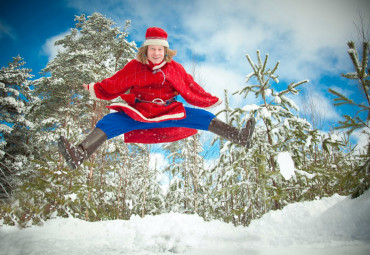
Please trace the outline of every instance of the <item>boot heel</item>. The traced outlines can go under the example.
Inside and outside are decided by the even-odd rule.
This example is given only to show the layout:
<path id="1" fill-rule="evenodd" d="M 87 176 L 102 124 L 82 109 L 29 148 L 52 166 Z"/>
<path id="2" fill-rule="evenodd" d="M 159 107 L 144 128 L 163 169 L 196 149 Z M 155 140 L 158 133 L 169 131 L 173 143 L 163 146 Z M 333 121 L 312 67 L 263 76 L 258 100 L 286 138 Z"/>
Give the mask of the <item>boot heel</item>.
<path id="1" fill-rule="evenodd" d="M 83 161 L 91 156 L 107 139 L 107 135 L 99 128 L 95 128 L 84 140 L 83 142 L 76 147 L 70 143 L 64 136 L 61 136 L 58 141 L 58 147 L 60 152 L 66 160 L 68 165 L 72 169 L 76 169 L 80 165 L 81 165 Z"/>
<path id="2" fill-rule="evenodd" d="M 58 147 L 59 151 L 65 159 L 67 164 L 68 165 L 70 169 L 75 170 L 83 161 L 85 159 L 84 152 L 75 147 L 71 144 L 69 142 L 64 136 L 61 136 L 58 140 Z"/>

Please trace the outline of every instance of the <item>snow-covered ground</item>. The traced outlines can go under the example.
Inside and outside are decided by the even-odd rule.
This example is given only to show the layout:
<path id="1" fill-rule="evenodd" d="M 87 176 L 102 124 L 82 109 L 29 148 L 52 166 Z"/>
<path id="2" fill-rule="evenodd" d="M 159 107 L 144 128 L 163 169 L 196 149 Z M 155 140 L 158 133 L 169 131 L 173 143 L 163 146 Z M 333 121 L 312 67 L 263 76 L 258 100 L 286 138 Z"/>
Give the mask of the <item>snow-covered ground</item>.
<path id="1" fill-rule="evenodd" d="M 133 217 L 128 221 L 119 220 L 100 222 L 87 222 L 72 218 L 66 219 L 61 218 L 50 220 L 41 227 L 31 227 L 20 231 L 17 227 L 2 226 L 0 230 L 0 254 L 65 254 L 69 255 L 92 254 L 171 254 L 175 253 L 184 254 L 280 254 L 286 255 L 291 254 L 333 254 L 337 255 L 346 254 L 370 254 L 370 191 L 354 200 L 336 195 L 332 197 L 314 201 L 292 204 L 279 211 L 273 211 L 254 221 L 247 227 L 238 227 L 218 221 L 206 222 L 196 215 L 188 215 L 172 213 L 157 216 Z"/>

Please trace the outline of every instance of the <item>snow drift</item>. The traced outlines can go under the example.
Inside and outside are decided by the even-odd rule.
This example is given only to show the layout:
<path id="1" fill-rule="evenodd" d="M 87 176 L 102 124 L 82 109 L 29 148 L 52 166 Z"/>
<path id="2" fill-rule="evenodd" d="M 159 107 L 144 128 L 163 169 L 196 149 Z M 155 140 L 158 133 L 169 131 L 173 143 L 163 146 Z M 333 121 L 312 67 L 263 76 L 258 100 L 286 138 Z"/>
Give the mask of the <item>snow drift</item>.
<path id="1" fill-rule="evenodd" d="M 2 226 L 0 230 L 0 251 L 4 254 L 110 254 L 264 254 L 358 254 L 370 254 L 370 191 L 355 200 L 337 195 L 332 197 L 314 201 L 291 204 L 278 211 L 273 211 L 254 221 L 247 227 L 238 227 L 219 221 L 206 222 L 197 215 L 188 215 L 172 213 L 155 216 L 147 216 L 143 218 L 135 216 L 128 221 L 120 220 L 97 222 L 87 222 L 72 218 L 59 218 L 48 221 L 41 228 L 36 226 L 21 230 L 15 227 Z"/>

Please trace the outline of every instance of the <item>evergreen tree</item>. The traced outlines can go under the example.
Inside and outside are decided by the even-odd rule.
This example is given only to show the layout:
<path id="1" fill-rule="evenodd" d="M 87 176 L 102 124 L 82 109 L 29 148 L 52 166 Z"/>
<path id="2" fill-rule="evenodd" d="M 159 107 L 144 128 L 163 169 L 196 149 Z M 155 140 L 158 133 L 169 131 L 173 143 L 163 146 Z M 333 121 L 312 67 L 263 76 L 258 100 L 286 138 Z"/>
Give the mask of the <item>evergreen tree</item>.
<path id="1" fill-rule="evenodd" d="M 134 56 L 136 48 L 134 43 L 130 43 L 126 41 L 127 34 L 126 30 L 130 23 L 126 22 L 125 28 L 115 27 L 115 23 L 97 12 L 89 16 L 76 16 L 76 27 L 72 29 L 70 33 L 55 43 L 63 48 L 52 61 L 51 60 L 43 71 L 44 77 L 34 81 L 34 92 L 40 99 L 40 103 L 31 116 L 37 132 L 33 136 L 39 149 L 40 156 L 32 162 L 32 167 L 36 170 L 20 188 L 17 194 L 19 207 L 8 209 L 6 221 L 16 221 L 22 224 L 29 222 L 36 224 L 56 215 L 63 216 L 71 215 L 75 217 L 92 220 L 116 217 L 117 208 L 115 192 L 117 183 L 111 181 L 111 176 L 117 172 L 116 167 L 120 166 L 116 155 L 111 155 L 109 148 L 111 141 L 104 144 L 101 149 L 102 153 L 95 154 L 77 171 L 70 171 L 57 151 L 56 141 L 61 134 L 65 135 L 75 143 L 81 141 L 91 130 L 99 119 L 105 114 L 104 109 L 107 102 L 103 101 L 91 100 L 87 92 L 83 89 L 82 84 L 99 81 L 112 75 L 126 64 Z"/>
<path id="2" fill-rule="evenodd" d="M 32 156 L 31 130 L 34 125 L 28 118 L 34 99 L 31 94 L 30 83 L 29 79 L 33 77 L 30 69 L 23 67 L 25 63 L 21 57 L 19 56 L 13 58 L 13 62 L 9 63 L 8 67 L 2 67 L 0 71 L 0 161 L 0 199 L 11 197 L 12 190 L 22 174 L 26 171 L 29 160 Z"/>
<path id="3" fill-rule="evenodd" d="M 249 92 L 253 92 L 257 98 L 260 97 L 261 101 L 261 105 L 250 108 L 248 106 L 243 109 L 248 110 L 252 115 L 256 114 L 256 118 L 261 120 L 263 124 L 263 132 L 265 135 L 265 142 L 259 143 L 258 148 L 253 147 L 265 156 L 267 161 L 265 171 L 269 177 L 268 184 L 272 186 L 275 194 L 269 196 L 272 200 L 274 204 L 272 208 L 277 209 L 281 207 L 282 201 L 279 197 L 280 190 L 278 188 L 279 182 L 282 182 L 281 177 L 277 172 L 276 159 L 277 154 L 282 151 L 288 151 L 293 154 L 293 157 L 300 157 L 297 155 L 298 147 L 307 139 L 310 128 L 310 124 L 294 115 L 293 111 L 299 110 L 294 101 L 287 97 L 288 94 L 297 95 L 298 93 L 297 87 L 307 82 L 306 80 L 290 83 L 286 89 L 280 92 L 273 89 L 271 81 L 279 82 L 278 77 L 275 73 L 279 65 L 278 61 L 272 70 L 267 68 L 268 54 L 262 62 L 259 51 L 257 51 L 257 56 L 258 64 L 255 64 L 247 54 L 247 58 L 253 70 L 247 77 L 247 82 L 253 77 L 257 80 L 257 84 L 247 86 L 237 93 L 243 94 L 246 98 Z"/>
<path id="4" fill-rule="evenodd" d="M 170 162 L 169 166 L 165 170 L 170 177 L 170 184 L 168 192 L 166 196 L 166 209 L 169 213 L 171 211 L 185 213 L 199 213 L 201 216 L 206 214 L 204 204 L 205 206 L 206 185 L 207 175 L 204 166 L 204 158 L 199 155 L 202 149 L 199 139 L 199 134 L 187 138 L 173 143 L 165 144 L 164 148 L 169 152 L 168 158 Z"/>
<path id="5" fill-rule="evenodd" d="M 79 121 L 83 124 L 87 121 L 91 126 L 95 125 L 97 120 L 102 117 L 103 101 L 93 101 L 89 99 L 87 92 L 83 91 L 82 84 L 87 83 L 96 82 L 112 75 L 123 67 L 128 61 L 134 57 L 135 44 L 127 42 L 125 38 L 129 35 L 126 31 L 129 24 L 128 20 L 122 32 L 119 27 L 113 27 L 115 23 L 111 20 L 98 13 L 95 13 L 86 18 L 85 15 L 76 16 L 76 28 L 71 29 L 71 33 L 54 43 L 63 47 L 63 51 L 59 52 L 55 59 L 51 61 L 43 71 L 46 74 L 52 75 L 39 79 L 35 90 L 38 96 L 43 98 L 43 106 L 40 110 L 40 115 L 44 120 L 47 117 L 57 117 L 57 119 L 62 120 L 60 124 L 65 128 L 67 124 L 68 116 L 73 116 L 74 120 Z M 92 116 L 87 113 L 94 113 Z"/>
<path id="6" fill-rule="evenodd" d="M 83 90 L 82 84 L 96 82 L 112 75 L 126 64 L 134 55 L 136 47 L 134 43 L 127 42 L 126 38 L 128 34 L 126 30 L 131 22 L 127 21 L 123 31 L 111 20 L 98 13 L 94 13 L 90 16 L 75 16 L 76 26 L 70 33 L 55 43 L 63 48 L 43 71 L 45 76 L 35 82 L 35 92 L 42 99 L 42 103 L 35 115 L 35 119 L 40 123 L 38 136 L 43 148 L 47 149 L 44 155 L 49 155 L 43 161 L 52 161 L 59 171 L 64 169 L 68 171 L 61 156 L 55 152 L 57 147 L 52 146 L 61 134 L 65 135 L 71 140 L 78 144 L 95 126 L 97 121 L 108 111 L 104 111 L 107 102 L 91 100 L 87 92 Z M 109 165 L 111 156 L 106 152 L 110 142 L 108 142 L 100 149 L 105 153 L 96 153 L 90 159 L 90 163 L 86 162 L 80 177 L 71 181 L 74 187 L 81 187 L 73 194 L 84 194 L 87 198 L 81 201 L 85 209 L 85 218 L 101 218 L 101 206 L 95 202 L 101 203 L 106 194 L 101 191 L 105 182 L 104 175 L 113 170 Z M 101 192 L 93 195 L 95 189 Z M 88 188 L 84 187 L 83 183 L 88 183 Z M 80 211 L 78 215 L 84 215 Z M 61 169 L 59 163 L 63 164 Z"/>
<path id="7" fill-rule="evenodd" d="M 356 112 L 354 116 L 347 115 L 343 115 L 344 120 L 339 122 L 337 129 L 346 129 L 349 134 L 358 129 L 362 134 L 362 137 L 367 140 L 367 147 L 364 152 L 362 152 L 359 159 L 363 164 L 355 170 L 361 182 L 353 191 L 353 198 L 357 197 L 370 187 L 370 128 L 369 124 L 370 118 L 370 86 L 369 65 L 370 43 L 365 41 L 363 42 L 361 56 L 362 54 L 362 61 L 360 60 L 359 53 L 354 42 L 350 41 L 348 44 L 349 49 L 348 52 L 354 66 L 355 72 L 347 73 L 342 76 L 348 79 L 358 81 L 360 93 L 364 96 L 364 100 L 361 102 L 348 98 L 344 95 L 332 89 L 328 90 L 335 95 L 334 106 L 349 105 L 355 108 Z"/>
<path id="8" fill-rule="evenodd" d="M 142 216 L 149 215 L 153 215 L 161 213 L 164 207 L 164 201 L 160 186 L 158 181 L 159 171 L 157 168 L 151 168 L 149 164 L 150 160 L 150 156 L 151 146 L 142 144 L 133 144 L 125 149 L 125 154 L 121 154 L 123 159 L 120 159 L 122 166 L 119 174 L 119 178 L 115 177 L 121 183 L 118 185 L 120 192 L 119 196 L 120 198 L 120 210 L 124 217 L 128 219 L 133 214 Z"/>
<path id="9" fill-rule="evenodd" d="M 236 146 L 227 141 L 221 150 L 220 161 L 214 170 L 215 176 L 215 197 L 218 202 L 215 208 L 217 214 L 223 215 L 223 219 L 227 222 L 231 221 L 236 225 L 242 224 L 247 225 L 252 218 L 257 218 L 272 209 L 278 209 L 289 201 L 288 189 L 296 185 L 291 181 L 285 181 L 279 173 L 279 167 L 276 163 L 276 157 L 280 151 L 289 151 L 295 159 L 301 158 L 303 153 L 300 149 L 305 143 L 310 133 L 310 124 L 294 115 L 293 111 L 298 110 L 293 100 L 286 96 L 289 94 L 298 95 L 297 87 L 307 82 L 306 80 L 290 84 L 287 89 L 279 92 L 274 90 L 272 81 L 279 82 L 275 73 L 278 68 L 279 62 L 271 69 L 267 68 L 268 54 L 262 62 L 259 51 L 257 51 L 258 64 L 254 63 L 247 54 L 247 58 L 253 70 L 247 77 L 247 84 L 252 77 L 257 81 L 252 85 L 248 85 L 236 93 L 242 94 L 245 98 L 251 92 L 260 99 L 261 105 L 247 105 L 241 108 L 232 109 L 228 108 L 223 111 L 230 113 L 227 118 L 232 125 L 242 128 L 250 117 L 255 116 L 257 120 L 257 124 L 252 143 L 252 147 L 248 150 Z"/>
<path id="10" fill-rule="evenodd" d="M 345 137 L 332 131 L 329 135 L 321 134 L 316 130 L 312 130 L 310 123 L 293 113 L 299 110 L 289 95 L 298 95 L 297 87 L 307 82 L 306 80 L 289 84 L 286 90 L 280 91 L 275 90 L 271 81 L 279 82 L 275 73 L 278 68 L 279 62 L 271 69 L 267 68 L 268 54 L 263 62 L 258 51 L 257 53 L 258 64 L 254 63 L 247 54 L 247 58 L 253 70 L 247 77 L 247 83 L 254 77 L 256 82 L 236 92 L 246 97 L 251 91 L 261 101 L 260 105 L 247 105 L 241 108 L 231 109 L 227 104 L 225 109 L 220 112 L 225 112 L 227 121 L 234 126 L 242 127 L 248 118 L 255 115 L 257 123 L 253 138 L 252 147 L 248 150 L 236 146 L 229 142 L 221 143 L 220 158 L 213 171 L 213 187 L 211 212 L 217 218 L 221 218 L 227 222 L 232 222 L 236 225 L 242 224 L 247 225 L 252 219 L 260 217 L 269 210 L 278 209 L 291 202 L 316 199 L 315 197 L 329 196 L 335 193 L 347 195 L 349 188 L 354 182 L 354 176 L 350 169 L 356 168 L 356 164 L 353 159 L 353 148 Z M 277 163 L 277 155 L 285 150 L 291 154 L 297 170 L 295 176 L 289 180 L 285 180 L 279 172 L 280 167 Z"/>
<path id="11" fill-rule="evenodd" d="M 249 173 L 245 168 L 245 162 L 238 164 L 238 158 L 245 158 L 245 150 L 241 149 L 228 141 L 224 141 L 224 138 L 219 138 L 220 142 L 220 156 L 216 165 L 212 170 L 213 188 L 211 196 L 212 205 L 210 209 L 214 217 L 223 219 L 226 222 L 233 222 L 234 225 L 245 224 L 244 220 L 245 214 L 244 215 L 245 202 L 247 199 L 245 191 L 245 175 Z M 236 125 L 240 128 L 241 126 L 240 115 L 236 114 L 234 109 L 231 108 L 229 104 L 228 92 L 225 89 L 225 108 L 217 114 L 224 113 L 226 122 L 231 125 Z M 250 195 L 249 199 L 253 199 Z M 256 199 L 253 203 L 257 203 Z"/>

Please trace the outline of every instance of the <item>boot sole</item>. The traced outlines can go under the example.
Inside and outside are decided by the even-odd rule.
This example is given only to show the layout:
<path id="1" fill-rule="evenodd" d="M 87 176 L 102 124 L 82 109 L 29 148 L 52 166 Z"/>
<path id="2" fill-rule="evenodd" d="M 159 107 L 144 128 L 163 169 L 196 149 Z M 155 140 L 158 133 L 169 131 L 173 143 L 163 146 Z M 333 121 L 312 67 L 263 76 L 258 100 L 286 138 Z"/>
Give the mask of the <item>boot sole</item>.
<path id="1" fill-rule="evenodd" d="M 65 159 L 67 164 L 70 169 L 74 170 L 78 167 L 76 165 L 72 163 L 73 160 L 71 156 L 66 149 L 66 145 L 67 145 L 65 136 L 64 138 L 62 135 L 58 140 L 58 147 L 59 151 Z"/>

